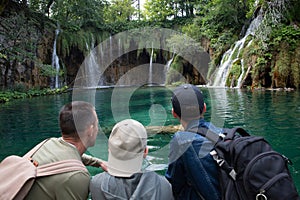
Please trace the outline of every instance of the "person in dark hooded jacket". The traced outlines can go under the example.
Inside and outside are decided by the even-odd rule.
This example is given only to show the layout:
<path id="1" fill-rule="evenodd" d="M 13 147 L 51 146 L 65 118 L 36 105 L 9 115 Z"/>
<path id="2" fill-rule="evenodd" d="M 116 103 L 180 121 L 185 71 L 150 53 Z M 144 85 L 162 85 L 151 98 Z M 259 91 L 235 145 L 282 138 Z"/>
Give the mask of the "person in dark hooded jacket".
<path id="1" fill-rule="evenodd" d="M 148 155 L 147 140 L 147 133 L 145 127 L 138 121 L 130 119 L 126 119 L 116 124 L 113 128 L 108 141 L 108 153 L 107 171 L 96 175 L 92 179 L 90 185 L 91 198 L 94 200 L 119 200 L 123 199 L 140 200 L 173 200 L 172 188 L 170 184 L 164 176 L 159 175 L 155 172 L 151 171 L 142 171 L 142 167 L 143 159 Z"/>
<path id="2" fill-rule="evenodd" d="M 197 128 L 205 128 L 211 132 L 211 136 L 218 137 L 218 134 L 223 133 L 223 129 L 215 126 L 210 122 L 204 120 L 204 114 L 206 111 L 206 105 L 204 102 L 204 96 L 199 88 L 190 84 L 184 84 L 179 86 L 173 91 L 172 102 L 172 115 L 179 120 L 184 130 L 179 131 L 174 134 L 170 142 L 169 163 L 165 176 L 172 186 L 175 200 L 221 200 L 221 192 L 218 179 L 219 171 L 217 164 L 210 154 L 214 144 L 206 138 L 190 130 Z"/>

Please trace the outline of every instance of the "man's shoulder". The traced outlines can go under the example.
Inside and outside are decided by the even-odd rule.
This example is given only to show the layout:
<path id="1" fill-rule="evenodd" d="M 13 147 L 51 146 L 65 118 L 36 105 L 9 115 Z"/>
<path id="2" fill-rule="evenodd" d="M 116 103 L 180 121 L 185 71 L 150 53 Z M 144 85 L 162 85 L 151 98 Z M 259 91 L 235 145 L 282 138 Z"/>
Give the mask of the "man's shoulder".
<path id="1" fill-rule="evenodd" d="M 71 146 L 71 144 L 67 144 L 66 142 L 62 142 L 60 138 L 51 138 L 33 155 L 33 158 L 41 165 L 49 163 L 64 160 L 73 159 L 80 160 L 81 162 L 81 157 L 76 147 Z"/>
<path id="2" fill-rule="evenodd" d="M 194 132 L 188 131 L 179 131 L 175 133 L 172 139 L 174 141 L 172 142 L 177 141 L 179 143 L 193 142 L 194 140 L 201 141 L 205 140 L 206 139 L 202 136 Z"/>

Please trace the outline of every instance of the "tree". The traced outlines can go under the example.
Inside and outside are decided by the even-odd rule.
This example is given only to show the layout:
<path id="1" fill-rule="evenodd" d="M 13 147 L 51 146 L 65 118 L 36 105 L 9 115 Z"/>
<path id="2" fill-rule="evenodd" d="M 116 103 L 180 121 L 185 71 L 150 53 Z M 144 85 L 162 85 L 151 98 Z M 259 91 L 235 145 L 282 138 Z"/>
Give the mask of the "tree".
<path id="1" fill-rule="evenodd" d="M 48 15 L 49 18 L 50 15 L 50 7 L 53 5 L 54 1 L 55 0 L 47 0 L 49 1 L 41 0 L 30 0 L 28 3 L 30 9 L 37 12 L 42 13 L 45 15 Z"/>
<path id="2" fill-rule="evenodd" d="M 79 28 L 87 24 L 93 25 L 96 26 L 102 25 L 104 22 L 104 16 L 103 18 L 104 9 L 107 4 L 106 0 L 75 0 L 77 1 L 71 0 L 58 0 L 53 3 L 51 10 L 52 16 L 51 14 L 50 18 L 55 20 L 60 24 L 64 26 L 64 25 L 68 27 L 77 27 Z"/>
<path id="3" fill-rule="evenodd" d="M 144 10 L 143 14 L 147 20 L 160 22 L 164 21 L 169 17 L 173 15 L 174 15 L 173 6 L 173 2 L 170 0 L 146 0 L 145 4 L 144 5 L 145 10 Z"/>
<path id="4" fill-rule="evenodd" d="M 130 0 L 112 0 L 110 6 L 106 7 L 105 12 L 105 21 L 109 23 L 116 22 L 127 22 L 132 20 L 134 15 L 137 13 L 137 8 L 136 10 L 133 6 L 133 2 Z"/>

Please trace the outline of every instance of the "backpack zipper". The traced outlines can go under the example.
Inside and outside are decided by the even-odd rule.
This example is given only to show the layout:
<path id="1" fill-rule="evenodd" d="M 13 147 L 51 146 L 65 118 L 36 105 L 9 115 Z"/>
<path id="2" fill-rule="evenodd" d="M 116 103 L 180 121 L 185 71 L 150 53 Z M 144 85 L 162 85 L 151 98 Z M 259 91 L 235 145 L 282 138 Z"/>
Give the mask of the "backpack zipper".
<path id="1" fill-rule="evenodd" d="M 265 157 L 267 155 L 271 155 L 273 154 L 282 158 L 281 154 L 277 153 L 279 152 L 272 151 L 269 151 L 259 154 L 251 160 L 250 161 L 247 165 L 244 172 L 244 176 L 249 173 L 250 168 L 253 164 L 255 162 L 263 157 Z M 245 177 L 242 178 L 245 179 Z"/>

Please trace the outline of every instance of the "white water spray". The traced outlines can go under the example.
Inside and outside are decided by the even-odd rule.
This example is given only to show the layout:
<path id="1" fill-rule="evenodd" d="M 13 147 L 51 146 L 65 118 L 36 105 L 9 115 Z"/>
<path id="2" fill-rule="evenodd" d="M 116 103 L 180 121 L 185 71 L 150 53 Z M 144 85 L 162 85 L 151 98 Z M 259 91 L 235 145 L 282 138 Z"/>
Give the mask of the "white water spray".
<path id="1" fill-rule="evenodd" d="M 57 42 L 57 38 L 60 31 L 59 29 L 56 29 L 55 34 L 55 38 L 53 48 L 52 61 L 52 65 L 56 72 L 56 73 L 53 83 L 54 81 L 54 88 L 59 88 L 59 69 L 60 71 L 59 59 L 57 55 L 56 47 Z"/>

